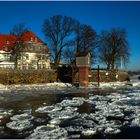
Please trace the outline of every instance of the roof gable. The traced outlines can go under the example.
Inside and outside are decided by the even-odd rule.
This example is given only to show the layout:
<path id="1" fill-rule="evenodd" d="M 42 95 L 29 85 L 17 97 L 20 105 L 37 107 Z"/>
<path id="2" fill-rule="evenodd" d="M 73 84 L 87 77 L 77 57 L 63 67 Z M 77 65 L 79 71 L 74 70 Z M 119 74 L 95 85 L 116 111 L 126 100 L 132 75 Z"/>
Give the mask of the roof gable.
<path id="1" fill-rule="evenodd" d="M 1 50 L 5 49 L 2 47 L 7 46 L 8 48 L 7 52 L 8 51 L 11 50 L 11 49 L 14 45 L 14 43 L 16 40 L 18 38 L 12 35 L 10 35 L 0 34 L 0 50 Z"/>
<path id="2" fill-rule="evenodd" d="M 26 32 L 26 33 L 21 36 L 22 37 L 17 37 L 13 35 L 10 35 L 0 34 L 0 50 L 8 51 L 9 51 L 13 48 L 11 47 L 14 47 L 14 44 L 16 40 L 21 40 L 26 43 L 28 44 L 28 43 L 33 45 L 34 46 L 42 45 L 44 46 L 45 44 L 41 39 L 32 32 Z M 5 50 L 4 46 L 5 47 L 7 47 L 7 50 Z M 49 52 L 48 48 L 46 46 L 46 48 L 48 51 Z"/>
<path id="3" fill-rule="evenodd" d="M 32 32 L 28 32 L 24 34 L 21 36 L 21 39 L 25 42 L 30 42 L 37 43 L 41 43 L 45 44 L 41 39 Z"/>

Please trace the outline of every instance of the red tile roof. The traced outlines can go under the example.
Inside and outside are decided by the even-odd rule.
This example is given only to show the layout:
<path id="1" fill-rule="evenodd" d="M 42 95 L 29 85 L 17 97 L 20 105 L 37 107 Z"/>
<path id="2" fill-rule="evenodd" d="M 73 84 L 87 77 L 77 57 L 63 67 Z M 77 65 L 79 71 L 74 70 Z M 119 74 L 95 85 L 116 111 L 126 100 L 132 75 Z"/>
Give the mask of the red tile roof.
<path id="1" fill-rule="evenodd" d="M 32 37 L 34 43 L 43 43 L 44 45 L 44 42 L 37 36 L 32 32 L 28 32 L 26 33 L 23 35 L 22 35 L 21 39 L 25 42 L 30 42 Z M 35 42 L 35 39 L 37 39 L 37 42 Z"/>
<path id="2" fill-rule="evenodd" d="M 8 51 L 11 50 L 12 46 L 13 48 L 14 42 L 15 42 L 17 38 L 16 37 L 12 35 L 8 35 L 0 34 L 0 50 L 4 50 L 4 48 L 2 47 L 7 46 L 8 47 Z M 10 43 L 7 42 L 8 40 L 9 42 Z M 8 44 L 7 45 L 7 43 L 8 43 Z"/>
<path id="3" fill-rule="evenodd" d="M 7 46 L 8 47 L 8 51 L 10 51 L 14 45 L 14 43 L 18 38 L 19 40 L 19 38 L 12 35 L 10 35 L 0 34 L 0 50 L 4 50 L 4 46 Z M 28 32 L 26 33 L 20 37 L 20 39 L 27 43 L 31 43 L 36 44 L 41 43 L 45 44 L 41 39 L 32 32 Z M 7 41 L 9 41 L 9 44 L 7 44 Z M 33 39 L 31 42 L 31 37 Z M 36 40 L 38 41 L 35 41 Z"/>

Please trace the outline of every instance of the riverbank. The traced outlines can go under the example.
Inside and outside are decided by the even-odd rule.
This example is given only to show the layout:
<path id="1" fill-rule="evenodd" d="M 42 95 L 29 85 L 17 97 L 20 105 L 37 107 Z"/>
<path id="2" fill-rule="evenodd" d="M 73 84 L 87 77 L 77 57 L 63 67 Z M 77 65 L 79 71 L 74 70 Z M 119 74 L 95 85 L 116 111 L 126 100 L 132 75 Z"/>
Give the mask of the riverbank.
<path id="1" fill-rule="evenodd" d="M 69 83 L 55 82 L 51 83 L 37 84 L 22 84 L 6 85 L 0 84 L 0 93 L 2 93 L 7 91 L 11 92 L 9 91 L 17 91 L 22 90 L 26 91 L 37 90 L 50 90 L 48 89 L 56 90 L 73 89 L 97 89 L 95 88 L 103 89 L 110 88 L 115 89 L 119 88 L 132 87 L 140 87 L 140 83 L 139 81 L 137 82 L 107 82 L 109 83 L 101 82 L 99 86 L 99 88 L 97 82 L 90 82 L 88 87 L 84 88 L 86 87 L 78 87 L 77 85 L 77 87 Z"/>

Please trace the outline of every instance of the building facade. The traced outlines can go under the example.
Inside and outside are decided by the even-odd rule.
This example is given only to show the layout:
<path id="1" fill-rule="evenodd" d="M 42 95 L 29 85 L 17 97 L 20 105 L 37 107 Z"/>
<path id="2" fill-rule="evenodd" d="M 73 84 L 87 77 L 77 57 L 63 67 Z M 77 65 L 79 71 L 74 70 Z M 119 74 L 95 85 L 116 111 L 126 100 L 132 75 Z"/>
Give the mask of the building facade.
<path id="1" fill-rule="evenodd" d="M 16 58 L 18 60 L 15 60 L 15 53 L 14 55 L 13 49 L 15 46 L 15 42 L 19 40 L 19 38 L 12 35 L 6 35 L 0 34 L 0 67 L 7 68 L 15 68 L 15 61 L 17 61 L 16 64 L 18 69 L 50 69 L 50 56 L 51 56 L 48 48 L 46 44 L 38 37 L 32 32 L 27 32 L 20 37 L 20 41 L 21 39 L 23 43 L 23 45 L 20 49 L 18 58 Z"/>

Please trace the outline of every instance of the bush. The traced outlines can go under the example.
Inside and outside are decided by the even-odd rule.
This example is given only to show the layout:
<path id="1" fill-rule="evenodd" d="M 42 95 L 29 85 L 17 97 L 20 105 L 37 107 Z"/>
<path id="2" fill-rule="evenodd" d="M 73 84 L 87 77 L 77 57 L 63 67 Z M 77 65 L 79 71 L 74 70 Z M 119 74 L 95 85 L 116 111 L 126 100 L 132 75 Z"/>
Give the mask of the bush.
<path id="1" fill-rule="evenodd" d="M 114 82 L 118 81 L 122 82 L 126 80 L 127 79 L 129 79 L 129 76 L 127 72 L 123 72 L 111 71 L 112 70 L 108 71 L 107 70 L 105 71 L 100 71 L 100 82 Z M 98 75 L 97 71 L 91 71 L 90 74 L 91 76 L 89 80 L 92 82 L 97 82 L 98 80 Z M 118 74 L 118 79 L 117 77 Z"/>
<path id="2" fill-rule="evenodd" d="M 30 84 L 45 83 L 55 82 L 56 81 L 57 73 L 53 70 L 12 70 L 2 69 L 0 72 L 0 83 L 3 84 Z"/>
<path id="3" fill-rule="evenodd" d="M 126 81 L 130 81 L 130 78 L 128 73 L 126 72 L 121 71 L 119 72 L 118 73 L 118 81 L 122 81 L 120 82 Z"/>

